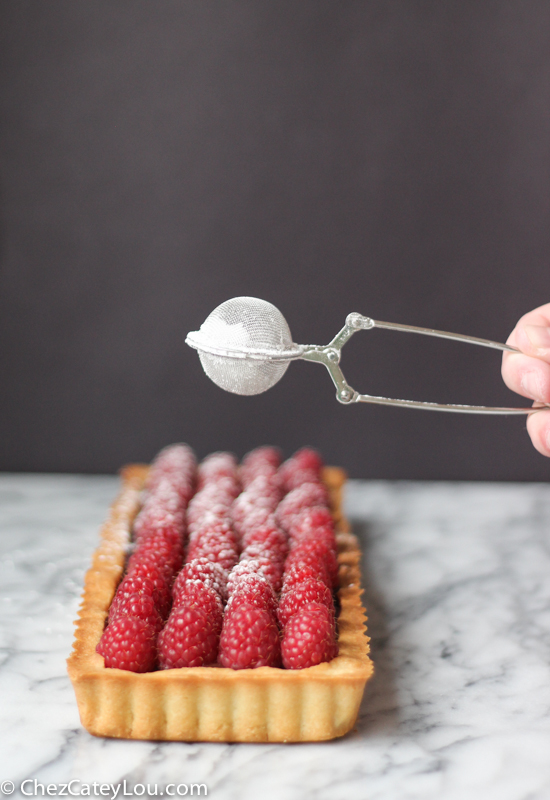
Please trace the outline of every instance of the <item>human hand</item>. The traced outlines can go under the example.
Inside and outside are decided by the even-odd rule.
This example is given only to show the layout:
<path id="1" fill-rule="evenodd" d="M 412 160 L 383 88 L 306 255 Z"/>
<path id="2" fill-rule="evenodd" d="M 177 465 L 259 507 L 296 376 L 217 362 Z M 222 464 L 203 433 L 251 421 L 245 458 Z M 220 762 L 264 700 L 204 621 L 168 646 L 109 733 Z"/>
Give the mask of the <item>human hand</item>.
<path id="1" fill-rule="evenodd" d="M 509 352 L 504 352 L 502 366 L 502 377 L 507 386 L 515 392 L 540 403 L 550 403 L 550 302 L 524 315 L 518 322 L 506 343 L 516 346 L 522 352 L 517 354 Z M 543 455 L 550 456 L 550 409 L 527 415 L 527 430 L 535 448 Z"/>

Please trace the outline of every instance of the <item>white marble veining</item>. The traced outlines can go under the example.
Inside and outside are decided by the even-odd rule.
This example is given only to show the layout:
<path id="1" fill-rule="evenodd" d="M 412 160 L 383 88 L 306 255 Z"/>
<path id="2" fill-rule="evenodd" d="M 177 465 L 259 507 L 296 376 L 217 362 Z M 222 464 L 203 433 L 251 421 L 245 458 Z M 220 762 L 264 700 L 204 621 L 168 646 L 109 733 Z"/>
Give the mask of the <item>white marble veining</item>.
<path id="1" fill-rule="evenodd" d="M 550 485 L 351 482 L 346 506 L 365 547 L 364 577 L 377 675 L 366 694 L 356 731 L 341 740 L 322 744 L 292 745 L 234 745 L 131 742 L 96 739 L 82 729 L 65 667 L 84 573 L 97 540 L 97 530 L 117 489 L 117 479 L 109 477 L 0 475 L 0 782 L 11 779 L 17 787 L 26 777 L 60 785 L 69 781 L 139 784 L 205 783 L 210 797 L 226 800 L 363 800 L 548 800 L 550 796 Z"/>

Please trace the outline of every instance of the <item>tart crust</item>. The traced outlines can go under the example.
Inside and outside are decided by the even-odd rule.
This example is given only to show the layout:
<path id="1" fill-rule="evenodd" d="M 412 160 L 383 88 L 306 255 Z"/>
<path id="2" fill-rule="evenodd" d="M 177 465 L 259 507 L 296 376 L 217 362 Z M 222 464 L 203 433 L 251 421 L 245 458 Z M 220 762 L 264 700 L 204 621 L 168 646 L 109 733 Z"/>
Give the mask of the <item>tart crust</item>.
<path id="1" fill-rule="evenodd" d="M 140 494 L 148 469 L 147 465 L 130 465 L 122 470 L 122 490 L 111 509 L 110 517 L 103 527 L 101 541 L 85 579 L 85 587 L 77 621 L 73 651 L 68 660 L 68 670 L 75 692 L 82 724 L 92 734 L 105 737 L 150 740 L 231 742 L 301 742 L 327 740 L 344 735 L 355 723 L 366 682 L 374 673 L 365 628 L 366 615 L 361 600 L 359 545 L 342 513 L 342 489 L 346 479 L 343 469 L 325 467 L 323 478 L 329 490 L 336 525 L 340 584 L 339 640 L 339 656 L 329 662 L 301 670 L 288 670 L 266 667 L 236 671 L 220 667 L 183 668 L 138 674 L 104 666 L 104 660 L 95 649 L 103 631 L 110 604 L 123 572 L 133 519 L 139 510 Z"/>

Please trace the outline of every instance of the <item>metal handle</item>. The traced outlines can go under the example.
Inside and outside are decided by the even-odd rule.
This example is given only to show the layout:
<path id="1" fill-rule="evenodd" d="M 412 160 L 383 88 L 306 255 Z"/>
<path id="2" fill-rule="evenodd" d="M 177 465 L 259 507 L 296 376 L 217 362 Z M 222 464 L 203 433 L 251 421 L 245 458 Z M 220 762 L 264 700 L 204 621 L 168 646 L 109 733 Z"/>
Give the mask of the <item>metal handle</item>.
<path id="1" fill-rule="evenodd" d="M 337 389 L 337 399 L 344 404 L 360 402 L 427 410 L 461 413 L 469 413 L 499 415 L 513 415 L 533 413 L 541 408 L 550 407 L 542 404 L 530 408 L 477 406 L 457 404 L 440 404 L 432 402 L 395 399 L 358 393 L 348 384 L 339 365 L 342 347 L 358 330 L 371 330 L 375 327 L 448 339 L 490 348 L 502 351 L 521 352 L 513 346 L 484 339 L 431 329 L 374 320 L 356 313 L 350 313 L 346 319 L 346 324 L 327 346 L 305 346 L 301 358 L 321 363 L 326 366 Z"/>

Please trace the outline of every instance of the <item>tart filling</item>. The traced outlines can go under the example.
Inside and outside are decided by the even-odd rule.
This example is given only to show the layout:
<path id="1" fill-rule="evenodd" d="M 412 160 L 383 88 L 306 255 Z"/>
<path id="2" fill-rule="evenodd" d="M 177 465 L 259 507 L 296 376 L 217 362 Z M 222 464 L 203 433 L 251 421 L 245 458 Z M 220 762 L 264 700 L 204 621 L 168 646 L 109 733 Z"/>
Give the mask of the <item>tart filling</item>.
<path id="1" fill-rule="evenodd" d="M 301 504 L 299 488 L 312 481 L 300 481 L 299 470 L 278 468 L 285 480 L 286 497 L 270 507 L 269 514 L 277 520 L 258 524 L 258 508 L 252 509 L 257 522 L 246 530 L 251 508 L 231 495 L 235 527 L 241 526 L 241 560 L 229 575 L 230 599 L 224 615 L 220 616 L 228 589 L 223 587 L 223 568 L 209 566 L 208 551 L 216 548 L 211 539 L 197 552 L 194 542 L 200 541 L 200 496 L 215 474 L 229 486 L 232 476 L 223 474 L 223 459 L 211 457 L 199 467 L 198 492 L 192 500 L 184 482 L 178 487 L 187 507 L 187 524 L 191 534 L 185 563 L 172 588 L 174 604 L 166 622 L 167 608 L 162 609 L 162 591 L 158 591 L 156 615 L 145 600 L 115 612 L 133 527 L 143 542 L 147 500 L 140 512 L 142 489 L 159 483 L 154 468 L 136 465 L 123 469 L 123 489 L 102 532 L 102 541 L 87 575 L 74 648 L 68 664 L 83 724 L 92 734 L 122 738 L 219 741 L 313 741 L 341 736 L 354 725 L 365 683 L 372 673 L 362 607 L 358 545 L 341 514 L 341 491 L 345 478 L 341 469 L 323 468 L 323 492 L 328 493 L 335 529 L 333 564 L 328 564 L 323 581 L 309 569 L 311 565 L 291 555 L 305 545 L 308 558 L 319 546 L 308 546 L 308 533 L 314 521 L 319 530 L 328 530 L 328 506 Z M 96 648 L 110 630 L 116 635 L 115 622 L 130 640 L 158 639 L 159 662 L 144 660 L 140 673 L 122 662 L 109 667 Z M 261 570 L 265 547 L 280 559 L 290 541 L 291 549 L 281 576 L 284 590 L 277 608 L 270 607 L 270 592 L 276 596 L 277 577 L 268 558 Z M 188 637 L 195 631 L 207 656 L 184 665 L 178 659 L 185 648 L 179 647 L 178 631 Z M 313 631 L 320 631 L 312 664 L 303 658 L 304 643 Z M 258 474 L 245 462 L 239 476 L 246 489 L 258 483 Z M 333 580 L 337 570 L 338 639 L 336 645 L 334 608 L 328 582 Z M 289 541 L 277 533 L 284 526 L 291 532 Z M 210 513 L 212 503 L 204 502 L 203 513 Z M 132 579 L 130 566 L 123 582 Z"/>

